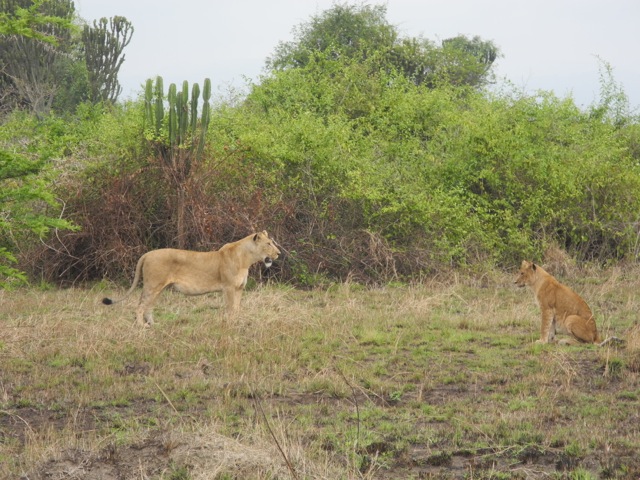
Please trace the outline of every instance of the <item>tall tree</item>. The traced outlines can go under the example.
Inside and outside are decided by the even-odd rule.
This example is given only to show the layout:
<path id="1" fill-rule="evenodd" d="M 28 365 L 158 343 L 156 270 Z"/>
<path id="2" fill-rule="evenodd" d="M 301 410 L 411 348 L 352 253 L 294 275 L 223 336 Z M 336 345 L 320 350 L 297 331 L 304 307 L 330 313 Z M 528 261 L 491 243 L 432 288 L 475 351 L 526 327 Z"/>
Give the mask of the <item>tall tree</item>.
<path id="1" fill-rule="evenodd" d="M 6 89 L 5 94 L 10 91 L 14 105 L 27 107 L 38 116 L 43 116 L 50 110 L 56 93 L 60 86 L 61 73 L 69 62 L 72 49 L 72 22 L 75 12 L 74 2 L 70 0 L 50 0 L 46 1 L 20 0 L 0 0 L 3 25 L 2 29 L 10 33 L 0 36 L 0 81 Z"/>
<path id="2" fill-rule="evenodd" d="M 55 199 L 45 184 L 37 176 L 46 166 L 46 159 L 35 160 L 21 156 L 0 148 L 0 287 L 4 286 L 12 279 L 26 280 L 24 274 L 9 265 L 15 262 L 14 250 L 16 240 L 27 234 L 45 235 L 51 228 L 71 228 L 71 223 L 49 215 L 43 205 L 55 205 Z M 30 5 L 9 0 L 2 0 L 0 4 L 0 43 L 6 47 L 5 41 L 12 39 L 16 41 L 26 39 L 39 42 L 44 46 L 58 45 L 57 27 L 64 32 L 72 26 L 68 17 L 41 13 L 41 9 L 46 0 L 36 0 Z M 3 87 L 10 81 L 10 77 L 0 75 L 0 82 L 6 82 Z M 4 61 L 8 58 L 0 54 L 0 61 Z"/>
<path id="3" fill-rule="evenodd" d="M 400 38 L 396 28 L 386 20 L 386 6 L 372 6 L 336 5 L 331 9 L 312 17 L 310 21 L 302 24 L 295 30 L 295 41 L 278 44 L 274 55 L 267 60 L 267 67 L 276 70 L 305 67 L 311 60 L 314 52 L 329 53 L 331 57 L 364 60 L 376 55 L 379 59 L 376 68 L 388 71 L 393 70 L 402 74 L 418 85 L 423 84 L 432 87 L 445 83 L 456 85 L 482 86 L 490 80 L 492 64 L 499 55 L 499 49 L 491 42 L 475 37 L 471 39 L 461 36 L 446 40 L 439 46 L 432 42 L 421 38 Z"/>
<path id="4" fill-rule="evenodd" d="M 315 51 L 324 52 L 329 49 L 336 56 L 356 57 L 374 51 L 384 50 L 393 46 L 397 39 L 397 33 L 394 27 L 386 21 L 386 6 L 354 5 L 338 5 L 318 15 L 312 17 L 309 22 L 301 24 L 295 31 L 295 40 L 291 42 L 284 42 L 279 44 L 273 57 L 269 58 L 267 62 L 268 67 L 279 70 L 290 68 L 304 67 L 310 61 L 310 55 Z"/>
<path id="5" fill-rule="evenodd" d="M 490 73 L 494 62 L 499 56 L 499 49 L 490 41 L 484 41 L 479 36 L 475 36 L 471 39 L 462 35 L 442 41 L 440 68 L 440 76 L 450 83 L 456 85 L 481 85 L 492 80 Z"/>
<path id="6" fill-rule="evenodd" d="M 116 16 L 108 20 L 103 17 L 98 21 L 94 21 L 93 26 L 85 25 L 82 36 L 84 47 L 85 58 L 89 79 L 91 100 L 94 102 L 103 101 L 115 102 L 122 89 L 118 81 L 119 70 L 125 58 L 122 52 L 130 42 L 134 29 L 132 25 L 125 17 Z"/>

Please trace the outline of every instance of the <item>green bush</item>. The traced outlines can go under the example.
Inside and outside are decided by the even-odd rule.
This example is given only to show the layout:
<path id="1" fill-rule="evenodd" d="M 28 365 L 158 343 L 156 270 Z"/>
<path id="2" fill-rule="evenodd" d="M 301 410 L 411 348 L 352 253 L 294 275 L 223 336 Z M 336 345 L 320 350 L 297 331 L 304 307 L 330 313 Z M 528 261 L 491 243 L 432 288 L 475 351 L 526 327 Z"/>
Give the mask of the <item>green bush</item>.
<path id="1" fill-rule="evenodd" d="M 637 213 L 640 209 L 640 131 L 636 121 L 579 109 L 571 98 L 559 98 L 550 93 L 525 95 L 510 91 L 493 93 L 466 87 L 426 88 L 390 69 L 380 69 L 380 57 L 343 58 L 315 52 L 304 67 L 276 71 L 262 79 L 241 102 L 217 104 L 212 111 L 203 159 L 186 186 L 186 249 L 215 249 L 256 229 L 268 229 L 290 254 L 279 260 L 275 275 L 305 285 L 350 277 L 365 282 L 386 282 L 395 278 L 413 278 L 445 268 L 512 267 L 525 257 L 540 260 L 547 245 L 557 245 L 578 259 L 604 262 L 636 258 L 638 251 Z M 152 248 L 176 245 L 168 225 L 170 187 L 144 141 L 143 100 L 108 109 L 83 104 L 72 122 L 51 117 L 38 125 L 24 150 L 47 152 L 61 173 L 57 195 L 66 205 L 65 213 L 84 230 L 56 236 L 63 244 L 29 259 L 48 265 L 47 278 L 84 279 L 111 277 L 131 271 L 140 253 Z M 25 119 L 11 123 L 11 130 L 25 132 L 34 126 Z"/>

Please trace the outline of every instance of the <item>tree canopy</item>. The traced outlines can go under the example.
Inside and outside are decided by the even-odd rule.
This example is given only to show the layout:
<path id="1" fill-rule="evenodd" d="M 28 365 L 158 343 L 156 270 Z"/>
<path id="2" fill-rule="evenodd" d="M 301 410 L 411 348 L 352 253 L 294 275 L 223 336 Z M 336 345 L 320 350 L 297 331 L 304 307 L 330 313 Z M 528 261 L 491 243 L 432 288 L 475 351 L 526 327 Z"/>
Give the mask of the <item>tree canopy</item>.
<path id="1" fill-rule="evenodd" d="M 267 61 L 269 67 L 278 70 L 303 67 L 307 65 L 313 52 L 328 52 L 334 57 L 343 56 L 360 58 L 371 52 L 382 51 L 390 48 L 396 43 L 397 35 L 396 29 L 388 23 L 385 17 L 386 13 L 386 6 L 358 5 L 336 5 L 332 8 L 312 17 L 310 21 L 302 24 L 295 29 L 295 41 L 280 43 L 276 48 L 274 56 Z"/>
<path id="2" fill-rule="evenodd" d="M 0 4 L 0 35 L 4 35 L 9 36 L 14 35 L 26 38 L 33 38 L 43 42 L 55 45 L 59 42 L 54 31 L 51 31 L 53 27 L 67 29 L 71 27 L 71 23 L 69 19 L 55 14 L 48 14 L 41 12 L 48 0 L 30 0 L 26 1 L 10 0 L 3 0 Z"/>
<path id="3" fill-rule="evenodd" d="M 267 62 L 267 67 L 276 71 L 304 67 L 312 60 L 314 54 L 321 53 L 333 59 L 346 57 L 359 61 L 374 57 L 378 60 L 372 67 L 397 71 L 418 84 L 424 84 L 432 87 L 445 82 L 455 85 L 481 86 L 491 80 L 491 67 L 500 54 L 499 49 L 490 41 L 484 41 L 478 36 L 469 39 L 463 35 L 444 40 L 439 46 L 430 41 L 420 38 L 402 38 L 395 27 L 386 20 L 386 6 L 337 4 L 332 8 L 312 17 L 310 21 L 302 24 L 294 31 L 295 37 L 294 41 L 279 43 L 274 54 Z"/>

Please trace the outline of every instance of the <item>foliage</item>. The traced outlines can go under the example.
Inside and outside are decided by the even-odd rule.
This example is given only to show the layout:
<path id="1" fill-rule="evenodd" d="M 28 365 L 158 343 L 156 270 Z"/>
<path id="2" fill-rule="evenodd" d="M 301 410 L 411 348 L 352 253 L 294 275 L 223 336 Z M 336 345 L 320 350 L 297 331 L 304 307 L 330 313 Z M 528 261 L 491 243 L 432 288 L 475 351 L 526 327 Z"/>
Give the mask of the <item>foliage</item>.
<path id="1" fill-rule="evenodd" d="M 42 238 L 52 229 L 66 229 L 72 227 L 69 223 L 52 215 L 55 211 L 57 204 L 54 196 L 42 178 L 38 178 L 47 166 L 46 159 L 33 159 L 0 149 L 0 286 L 6 286 L 11 279 L 26 280 L 25 276 L 18 270 L 8 265 L 16 261 L 14 254 L 19 244 L 29 238 L 30 233 L 38 238 Z"/>
<path id="2" fill-rule="evenodd" d="M 600 98 L 598 103 L 592 106 L 591 111 L 591 115 L 599 119 L 613 123 L 619 126 L 623 125 L 629 121 L 631 114 L 628 97 L 621 86 L 616 81 L 613 74 L 613 67 L 607 62 L 598 58 L 600 71 Z"/>
<path id="3" fill-rule="evenodd" d="M 0 144 L 0 286 L 6 286 L 13 280 L 26 280 L 25 274 L 8 265 L 16 261 L 15 253 L 19 245 L 32 235 L 41 239 L 53 228 L 69 229 L 73 226 L 68 222 L 54 216 L 58 205 L 44 175 L 49 169 L 47 152 L 41 151 L 39 156 L 17 154 L 10 149 L 5 149 L 5 145 L 15 142 L 9 129 L 5 128 Z M 7 93 L 8 84 L 12 84 L 34 104 L 34 111 L 40 114 L 43 100 L 45 109 L 48 101 L 46 90 L 33 89 L 22 82 L 25 76 L 38 77 L 42 71 L 33 66 L 41 54 L 47 58 L 52 45 L 60 45 L 67 39 L 71 28 L 70 18 L 73 12 L 73 4 L 62 2 L 53 6 L 45 1 L 23 2 L 7 0 L 0 4 L 0 63 L 0 86 L 3 91 L 1 102 L 12 101 L 12 92 Z M 20 65 L 20 56 L 24 62 Z"/>
<path id="4" fill-rule="evenodd" d="M 30 159 L 46 159 L 45 168 L 34 174 L 33 181 L 45 186 L 56 203 L 56 207 L 47 206 L 47 213 L 56 218 L 63 218 L 83 228 L 56 232 L 40 241 L 35 235 L 25 231 L 18 241 L 10 240 L 15 247 L 12 251 L 18 259 L 20 268 L 28 272 L 32 278 L 45 278 L 52 281 L 64 281 L 69 275 L 77 275 L 78 263 L 91 262 L 95 267 L 95 259 L 105 255 L 92 249 L 98 246 L 105 247 L 97 237 L 94 242 L 88 240 L 94 235 L 100 236 L 100 229 L 86 229 L 88 218 L 92 213 L 89 205 L 99 204 L 104 208 L 105 200 L 101 186 L 116 174 L 128 154 L 141 154 L 140 140 L 134 141 L 130 137 L 142 134 L 142 117 L 135 118 L 135 109 L 127 117 L 121 114 L 119 109 L 111 109 L 108 114 L 102 105 L 83 104 L 77 111 L 76 118 L 71 122 L 66 118 L 50 116 L 40 121 L 26 114 L 17 112 L 6 118 L 1 129 L 0 141 L 4 150 L 14 152 Z M 106 232 L 110 230 L 111 219 L 106 215 L 100 218 L 100 223 Z M 99 159 L 109 167 L 96 173 L 95 162 L 89 159 Z M 67 252 L 60 243 L 60 238 L 68 238 L 70 248 Z M 24 209 L 42 204 L 21 203 Z"/>
<path id="5" fill-rule="evenodd" d="M 304 210 L 314 211 L 316 218 L 339 207 L 339 219 L 327 231 L 317 232 L 313 244 L 361 230 L 383 236 L 395 252 L 396 266 L 392 271 L 413 271 L 443 265 L 472 265 L 482 261 L 506 266 L 517 262 L 522 255 L 540 256 L 547 245 L 554 242 L 583 259 L 622 258 L 635 253 L 638 197 L 632 194 L 640 187 L 636 162 L 628 156 L 626 143 L 613 126 L 579 110 L 571 99 L 559 99 L 549 92 L 525 98 L 508 92 L 491 96 L 474 90 L 448 87 L 433 89 L 414 84 L 403 77 L 382 72 L 372 75 L 375 57 L 362 61 L 330 58 L 327 54 L 315 54 L 304 68 L 276 72 L 251 91 L 242 117 L 259 116 L 263 134 L 244 133 L 243 121 L 236 129 L 243 145 L 251 145 L 257 166 L 272 158 L 281 190 L 312 202 Z M 411 251 L 411 267 L 402 267 L 403 255 Z M 316 228 L 329 226 L 326 221 L 314 223 Z"/>
<path id="6" fill-rule="evenodd" d="M 43 14 L 40 9 L 50 0 L 34 0 L 21 3 L 13 0 L 3 0 L 0 10 L 0 35 L 5 35 L 10 36 L 14 35 L 26 38 L 31 38 L 54 45 L 59 43 L 55 33 L 39 31 L 41 27 L 45 27 L 56 26 L 64 29 L 70 27 L 69 19 L 60 16 Z"/>
<path id="7" fill-rule="evenodd" d="M 64 232 L 48 239 L 45 245 L 34 245 L 28 255 L 21 256 L 22 263 L 31 273 L 66 284 L 106 277 L 110 278 L 129 277 L 140 255 L 151 249 L 179 245 L 176 230 L 176 199 L 184 199 L 184 246 L 193 249 L 217 248 L 250 232 L 246 218 L 258 218 L 260 209 L 232 187 L 252 176 L 251 169 L 238 163 L 238 154 L 235 149 L 216 149 L 212 151 L 205 144 L 202 160 L 197 155 L 199 141 L 191 142 L 201 134 L 200 121 L 193 135 L 188 132 L 180 146 L 175 145 L 174 157 L 170 155 L 169 112 L 163 113 L 159 134 L 155 134 L 155 126 L 147 121 L 144 99 L 122 105 L 107 106 L 86 104 L 79 110 L 77 121 L 57 127 L 61 135 L 69 139 L 72 149 L 67 156 L 75 161 L 74 166 L 59 184 L 58 194 L 65 201 L 67 215 L 82 228 L 78 231 Z M 194 148 L 187 178 L 179 176 L 186 172 L 184 161 L 192 144 Z M 265 220 L 259 219 L 255 224 L 269 226 Z M 174 182 L 180 177 L 185 181 L 180 185 Z M 164 150 L 166 157 L 160 155 Z"/>
<path id="8" fill-rule="evenodd" d="M 499 54 L 497 47 L 490 41 L 485 41 L 476 35 L 471 40 L 460 34 L 459 36 L 443 40 L 441 49 L 438 53 L 440 57 L 432 77 L 437 82 L 445 82 L 451 85 L 465 86 L 464 85 L 480 86 L 491 81 L 491 69 Z"/>

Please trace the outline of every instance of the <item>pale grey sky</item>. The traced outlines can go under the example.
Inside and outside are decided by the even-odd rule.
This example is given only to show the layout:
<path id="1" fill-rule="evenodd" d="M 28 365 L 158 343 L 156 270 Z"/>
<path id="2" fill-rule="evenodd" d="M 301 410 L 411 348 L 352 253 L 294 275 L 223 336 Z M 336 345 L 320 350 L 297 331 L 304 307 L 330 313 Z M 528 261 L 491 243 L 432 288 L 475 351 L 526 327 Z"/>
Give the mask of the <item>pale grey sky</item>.
<path id="1" fill-rule="evenodd" d="M 599 58 L 611 64 L 616 81 L 622 85 L 637 114 L 640 102 L 640 0 L 416 0 L 365 1 L 369 4 L 387 4 L 387 19 L 405 36 L 419 36 L 436 41 L 462 34 L 492 40 L 505 55 L 497 61 L 497 73 L 520 89 L 530 93 L 540 89 L 554 91 L 560 98 L 571 94 L 579 106 L 588 106 L 599 99 Z M 228 86 L 243 88 L 246 78 L 257 82 L 265 63 L 279 42 L 292 40 L 292 28 L 336 4 L 335 0 L 184 0 L 178 1 L 138 0 L 74 0 L 80 17 L 90 22 L 101 17 L 125 16 L 135 28 L 131 42 L 124 52 L 126 58 L 118 76 L 125 96 L 137 96 L 146 79 L 161 75 L 166 83 L 201 82 L 206 76 L 211 79 L 214 90 L 226 91 Z"/>

